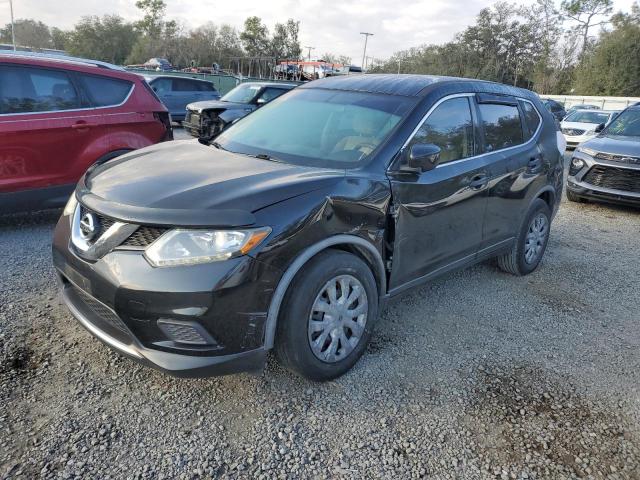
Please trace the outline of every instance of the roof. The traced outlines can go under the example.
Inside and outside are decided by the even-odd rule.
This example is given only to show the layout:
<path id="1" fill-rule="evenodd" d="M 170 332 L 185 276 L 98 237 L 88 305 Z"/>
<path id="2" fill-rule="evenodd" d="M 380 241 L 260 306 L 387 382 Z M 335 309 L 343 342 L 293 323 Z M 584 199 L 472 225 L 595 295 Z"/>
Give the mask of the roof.
<path id="1" fill-rule="evenodd" d="M 183 79 L 194 80 L 203 82 L 212 83 L 212 81 L 201 78 L 193 77 L 189 77 L 181 75 L 168 75 L 164 74 L 160 74 L 154 75 L 156 74 L 137 74 L 149 82 L 156 79 L 160 78 L 164 78 L 175 79 L 173 78 Z"/>
<path id="2" fill-rule="evenodd" d="M 244 85 L 265 86 L 269 86 L 279 88 L 287 88 L 287 89 L 296 87 L 298 85 L 289 83 L 271 82 L 243 82 L 239 84 L 237 86 Z"/>
<path id="3" fill-rule="evenodd" d="M 428 87 L 438 84 L 470 83 L 484 86 L 484 90 L 493 94 L 514 95 L 520 96 L 527 92 L 526 96 L 533 95 L 529 91 L 507 85 L 481 80 L 455 77 L 408 74 L 364 74 L 360 75 L 347 75 L 330 77 L 310 82 L 298 88 L 317 88 L 364 92 L 368 93 L 385 94 L 415 97 L 425 96 L 429 90 Z"/>
<path id="4" fill-rule="evenodd" d="M 0 51 L 0 57 L 27 58 L 41 60 L 49 60 L 59 62 L 87 65 L 113 70 L 123 71 L 124 69 L 116 65 L 105 62 L 83 58 L 75 57 L 53 53 L 25 52 L 27 51 Z"/>

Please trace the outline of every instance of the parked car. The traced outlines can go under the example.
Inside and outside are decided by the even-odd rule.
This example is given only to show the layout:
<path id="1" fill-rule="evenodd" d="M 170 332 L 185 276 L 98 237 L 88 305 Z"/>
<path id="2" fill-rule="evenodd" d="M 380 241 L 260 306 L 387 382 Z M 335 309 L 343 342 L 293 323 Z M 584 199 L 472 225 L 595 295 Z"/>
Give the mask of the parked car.
<path id="1" fill-rule="evenodd" d="M 192 136 L 200 138 L 206 141 L 210 141 L 230 124 L 292 89 L 297 85 L 293 84 L 268 82 L 247 82 L 239 85 L 229 92 L 218 101 L 205 101 L 192 103 L 186 106 L 186 116 L 183 126 Z"/>
<path id="2" fill-rule="evenodd" d="M 260 368 L 272 347 L 283 365 L 312 380 L 327 380 L 347 372 L 365 351 L 379 312 L 388 299 L 447 272 L 496 256 L 502 270 L 523 276 L 537 269 L 547 246 L 551 224 L 561 198 L 563 165 L 559 142 L 563 140 L 553 118 L 533 92 L 490 82 L 415 75 L 359 75 L 327 78 L 305 84 L 261 108 L 223 132 L 210 147 L 190 140 L 155 146 L 93 169 L 81 179 L 54 232 L 53 261 L 61 280 L 63 298 L 80 323 L 109 346 L 140 362 L 179 376 L 205 376 Z"/>
<path id="3" fill-rule="evenodd" d="M 145 62 L 142 67 L 146 69 L 154 70 L 159 71 L 172 71 L 174 68 L 170 62 L 166 59 L 162 58 L 152 58 Z"/>
<path id="4" fill-rule="evenodd" d="M 588 199 L 640 206 L 640 106 L 632 106 L 619 113 L 608 126 L 601 125 L 596 129 L 598 133 L 596 137 L 581 144 L 575 151 L 571 160 L 567 184 L 567 198 L 572 201 L 581 201 Z"/>
<path id="5" fill-rule="evenodd" d="M 558 122 L 562 121 L 562 119 L 568 114 L 565 110 L 563 105 L 556 101 L 551 99 L 543 99 L 542 102 L 547 109 L 551 112 Z"/>
<path id="6" fill-rule="evenodd" d="M 595 106 L 597 105 L 583 104 L 578 104 L 570 107 L 566 112 L 566 116 L 568 116 L 574 112 L 578 110 L 601 110 L 601 107 Z"/>
<path id="7" fill-rule="evenodd" d="M 220 99 L 220 95 L 212 82 L 198 79 L 173 76 L 145 76 L 145 78 L 150 85 L 171 114 L 172 120 L 180 122 L 184 120 L 187 105 L 193 102 L 208 100 L 216 100 Z"/>
<path id="8" fill-rule="evenodd" d="M 8 52 L 0 54 L 0 212 L 59 206 L 64 205 L 81 175 L 93 164 L 102 163 L 123 153 L 173 138 L 168 112 L 149 87 L 140 77 L 105 63 L 60 56 Z"/>
<path id="9" fill-rule="evenodd" d="M 561 123 L 561 131 L 565 136 L 568 147 L 575 147 L 583 142 L 596 136 L 596 130 L 599 124 L 606 125 L 619 112 L 598 110 L 575 110 L 565 117 Z"/>

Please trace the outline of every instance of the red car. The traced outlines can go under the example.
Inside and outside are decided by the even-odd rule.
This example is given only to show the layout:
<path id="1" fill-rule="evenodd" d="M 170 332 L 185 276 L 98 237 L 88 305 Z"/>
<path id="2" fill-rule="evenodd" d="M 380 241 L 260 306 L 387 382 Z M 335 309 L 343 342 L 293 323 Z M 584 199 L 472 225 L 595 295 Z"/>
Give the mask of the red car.
<path id="1" fill-rule="evenodd" d="M 143 78 L 109 64 L 69 57 L 19 53 L 0 53 L 0 212 L 19 211 L 63 205 L 80 177 L 91 165 L 112 159 L 126 152 L 173 138 L 169 113 Z"/>

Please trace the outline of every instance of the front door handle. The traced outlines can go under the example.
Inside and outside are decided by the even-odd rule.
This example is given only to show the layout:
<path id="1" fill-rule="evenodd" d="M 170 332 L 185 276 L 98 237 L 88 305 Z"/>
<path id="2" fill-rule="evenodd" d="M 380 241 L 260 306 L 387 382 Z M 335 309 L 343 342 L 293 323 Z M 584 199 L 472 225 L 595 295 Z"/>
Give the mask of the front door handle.
<path id="1" fill-rule="evenodd" d="M 485 188 L 488 184 L 488 176 L 485 174 L 478 174 L 473 177 L 472 178 L 469 184 L 469 187 L 473 190 L 481 190 Z"/>

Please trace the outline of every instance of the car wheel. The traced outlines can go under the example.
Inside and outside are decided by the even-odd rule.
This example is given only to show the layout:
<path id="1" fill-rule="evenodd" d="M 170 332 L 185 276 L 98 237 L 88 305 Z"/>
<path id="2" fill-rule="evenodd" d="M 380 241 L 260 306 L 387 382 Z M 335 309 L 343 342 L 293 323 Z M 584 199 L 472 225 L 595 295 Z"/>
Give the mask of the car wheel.
<path id="1" fill-rule="evenodd" d="M 519 276 L 526 275 L 534 271 L 538 266 L 545 252 L 549 237 L 551 222 L 551 213 L 547 203 L 540 199 L 536 199 L 533 203 L 523 223 L 517 238 L 510 251 L 502 256 L 498 257 L 498 265 L 504 271 Z"/>
<path id="2" fill-rule="evenodd" d="M 311 380 L 324 381 L 338 377 L 348 371 L 362 355 L 370 338 L 378 313 L 378 293 L 375 279 L 367 264 L 358 257 L 346 252 L 330 249 L 320 253 L 311 259 L 296 276 L 289 287 L 280 312 L 275 349 L 276 356 L 281 364 L 290 370 Z"/>
<path id="3" fill-rule="evenodd" d="M 584 201 L 584 199 L 578 195 L 567 189 L 566 192 L 567 199 L 570 201 L 575 202 L 583 203 Z"/>

